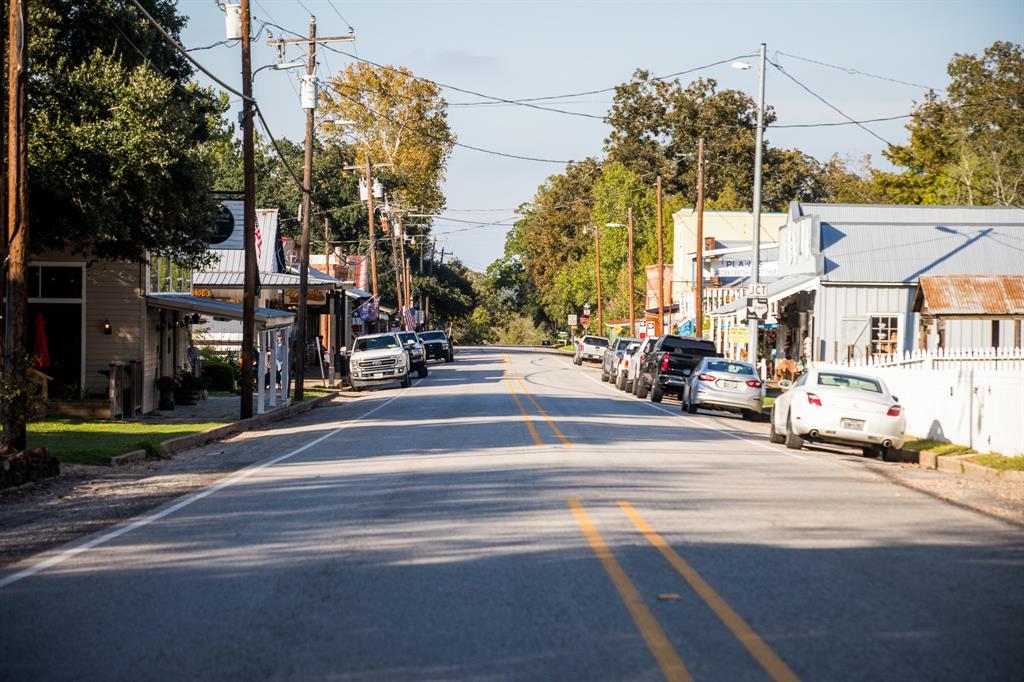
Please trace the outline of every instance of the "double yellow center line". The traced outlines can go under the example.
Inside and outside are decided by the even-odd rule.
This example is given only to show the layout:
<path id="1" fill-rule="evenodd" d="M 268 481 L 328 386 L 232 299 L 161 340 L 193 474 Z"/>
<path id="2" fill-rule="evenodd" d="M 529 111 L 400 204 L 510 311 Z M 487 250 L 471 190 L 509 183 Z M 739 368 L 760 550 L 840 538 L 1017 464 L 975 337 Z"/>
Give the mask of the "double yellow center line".
<path id="1" fill-rule="evenodd" d="M 799 678 L 747 623 L 740 617 L 706 580 L 667 543 L 628 501 L 619 501 L 618 506 L 638 530 L 659 552 L 711 609 L 775 682 L 799 682 Z M 693 678 L 638 591 L 602 537 L 579 500 L 571 499 L 566 502 L 589 544 L 608 574 L 662 672 L 667 682 L 692 682 Z"/>
<path id="2" fill-rule="evenodd" d="M 572 449 L 572 443 L 558 427 L 550 416 L 530 393 L 518 371 L 513 365 L 511 356 L 505 355 L 504 360 L 508 365 L 504 373 L 505 381 L 508 387 L 520 413 L 524 420 L 535 446 L 543 446 L 544 444 L 528 412 L 516 391 L 516 383 L 520 387 L 523 396 L 527 398 L 549 427 L 554 435 L 558 438 L 564 447 Z"/>

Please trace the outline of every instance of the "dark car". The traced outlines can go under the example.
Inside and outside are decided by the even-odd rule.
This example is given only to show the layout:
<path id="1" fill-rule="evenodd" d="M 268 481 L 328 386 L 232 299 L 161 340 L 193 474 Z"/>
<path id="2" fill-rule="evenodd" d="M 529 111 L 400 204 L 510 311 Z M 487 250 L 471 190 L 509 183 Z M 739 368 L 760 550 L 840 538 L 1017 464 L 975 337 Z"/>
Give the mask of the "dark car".
<path id="1" fill-rule="evenodd" d="M 638 371 L 636 395 L 641 398 L 645 398 L 649 390 L 652 402 L 660 402 L 664 394 L 668 392 L 675 393 L 680 399 L 689 376 L 704 357 L 721 357 L 712 341 L 690 336 L 664 335 L 658 339 L 654 346 L 644 359 Z"/>
<path id="2" fill-rule="evenodd" d="M 419 378 L 424 378 L 428 376 L 427 360 L 425 351 L 425 347 L 416 332 L 410 331 L 396 332 L 404 344 L 409 355 L 410 361 L 410 367 L 412 371 L 416 371 Z"/>
<path id="3" fill-rule="evenodd" d="M 639 342 L 639 339 L 631 338 L 619 337 L 605 350 L 602 362 L 601 381 L 615 381 L 618 370 L 618 366 L 622 359 L 625 349 L 632 343 Z"/>
<path id="4" fill-rule="evenodd" d="M 446 333 L 440 330 L 432 330 L 419 333 L 419 337 L 426 348 L 426 360 L 441 359 L 448 363 L 454 361 L 454 345 L 449 339 Z"/>

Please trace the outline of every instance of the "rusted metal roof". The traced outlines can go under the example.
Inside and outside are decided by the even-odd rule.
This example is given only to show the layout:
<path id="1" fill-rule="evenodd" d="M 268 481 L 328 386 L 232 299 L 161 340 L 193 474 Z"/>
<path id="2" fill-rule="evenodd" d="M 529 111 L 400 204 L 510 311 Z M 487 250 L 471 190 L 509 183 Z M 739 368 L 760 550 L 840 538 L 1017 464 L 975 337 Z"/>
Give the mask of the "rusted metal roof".
<path id="1" fill-rule="evenodd" d="M 942 275 L 938 276 L 920 276 L 920 289 L 915 302 L 915 310 L 931 316 L 1024 316 L 1024 275 Z"/>

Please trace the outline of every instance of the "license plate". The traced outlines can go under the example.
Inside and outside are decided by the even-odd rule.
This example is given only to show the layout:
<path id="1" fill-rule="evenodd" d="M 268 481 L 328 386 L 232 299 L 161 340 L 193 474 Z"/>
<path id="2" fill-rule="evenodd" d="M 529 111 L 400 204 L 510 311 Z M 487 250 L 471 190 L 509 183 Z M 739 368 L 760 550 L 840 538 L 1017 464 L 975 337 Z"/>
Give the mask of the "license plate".
<path id="1" fill-rule="evenodd" d="M 841 418 L 841 425 L 844 429 L 855 430 L 863 430 L 865 422 L 864 420 L 860 420 L 847 418 Z"/>
<path id="2" fill-rule="evenodd" d="M 726 381 L 724 380 L 720 382 L 722 387 L 732 389 L 738 387 L 738 382 L 732 381 Z"/>
<path id="3" fill-rule="evenodd" d="M 385 375 L 383 373 L 379 372 L 371 374 L 371 378 L 381 378 Z"/>

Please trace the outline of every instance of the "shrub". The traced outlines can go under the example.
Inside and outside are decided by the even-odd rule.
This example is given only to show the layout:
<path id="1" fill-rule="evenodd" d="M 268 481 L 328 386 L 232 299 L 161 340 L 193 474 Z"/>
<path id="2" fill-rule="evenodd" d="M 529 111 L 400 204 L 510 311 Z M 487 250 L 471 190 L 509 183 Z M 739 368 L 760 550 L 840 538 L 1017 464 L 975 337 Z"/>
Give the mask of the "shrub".
<path id="1" fill-rule="evenodd" d="M 202 377 L 208 389 L 212 391 L 235 391 L 236 374 L 235 369 L 232 364 L 226 362 L 209 360 L 204 368 Z"/>

